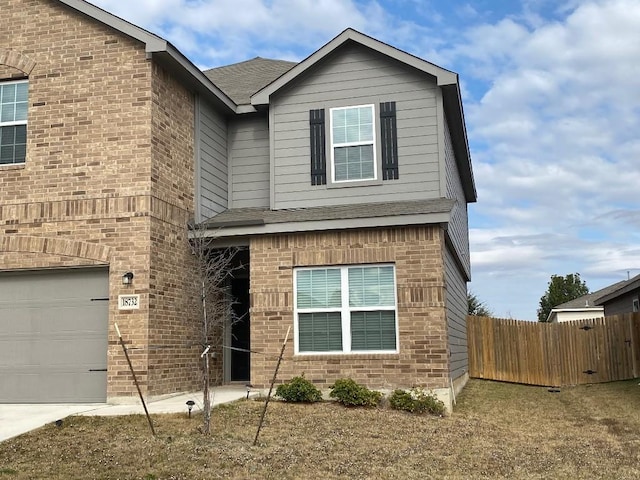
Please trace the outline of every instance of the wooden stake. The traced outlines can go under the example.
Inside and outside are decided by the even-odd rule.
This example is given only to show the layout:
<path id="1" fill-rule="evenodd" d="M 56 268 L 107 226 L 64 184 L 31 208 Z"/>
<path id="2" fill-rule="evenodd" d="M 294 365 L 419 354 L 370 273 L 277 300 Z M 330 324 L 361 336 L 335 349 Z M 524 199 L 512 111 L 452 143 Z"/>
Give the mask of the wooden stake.
<path id="1" fill-rule="evenodd" d="M 263 425 L 264 420 L 271 395 L 276 379 L 279 368 L 281 363 L 288 339 L 291 327 L 289 326 L 285 337 L 277 363 L 275 368 L 273 377 L 271 382 L 270 387 L 265 403 L 261 416 L 259 424 L 253 444 L 255 446 L 257 443 L 260 432 Z"/>
<path id="2" fill-rule="evenodd" d="M 151 430 L 153 436 L 156 436 L 155 431 L 140 388 L 130 358 L 119 329 L 117 323 L 115 323 L 115 328 L 119 338 L 119 340 L 123 350 L 131 372 L 141 401 Z"/>

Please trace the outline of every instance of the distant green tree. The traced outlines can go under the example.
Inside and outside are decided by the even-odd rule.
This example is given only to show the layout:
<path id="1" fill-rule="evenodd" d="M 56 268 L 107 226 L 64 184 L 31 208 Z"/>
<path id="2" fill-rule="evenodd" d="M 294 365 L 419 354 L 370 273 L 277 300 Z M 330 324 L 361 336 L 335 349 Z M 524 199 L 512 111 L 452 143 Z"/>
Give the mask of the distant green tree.
<path id="1" fill-rule="evenodd" d="M 550 312 L 556 306 L 580 297 L 589 293 L 589 290 L 585 282 L 581 280 L 579 272 L 574 274 L 568 274 L 564 276 L 556 275 L 552 275 L 548 285 L 547 290 L 540 300 L 539 307 L 537 311 L 539 322 L 546 322 Z"/>
<path id="2" fill-rule="evenodd" d="M 468 315 L 477 316 L 481 316 L 490 317 L 493 315 L 492 311 L 488 308 L 486 304 L 480 300 L 478 298 L 474 293 L 468 291 L 467 295 L 468 305 Z"/>

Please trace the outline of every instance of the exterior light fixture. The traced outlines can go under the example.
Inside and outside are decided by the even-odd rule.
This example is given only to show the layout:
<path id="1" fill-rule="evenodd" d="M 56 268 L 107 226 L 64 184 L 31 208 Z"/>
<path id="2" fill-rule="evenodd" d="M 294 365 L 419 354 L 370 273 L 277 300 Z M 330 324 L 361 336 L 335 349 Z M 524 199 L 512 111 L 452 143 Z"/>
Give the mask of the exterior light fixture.
<path id="1" fill-rule="evenodd" d="M 131 272 L 126 272 L 126 273 L 122 275 L 122 284 L 124 285 L 128 285 L 132 284 L 132 281 L 134 277 L 134 274 Z"/>
<path id="2" fill-rule="evenodd" d="M 195 402 L 192 400 L 188 400 L 186 403 L 186 404 L 188 408 L 188 414 L 189 418 L 191 417 L 191 413 L 194 405 L 195 405 Z"/>

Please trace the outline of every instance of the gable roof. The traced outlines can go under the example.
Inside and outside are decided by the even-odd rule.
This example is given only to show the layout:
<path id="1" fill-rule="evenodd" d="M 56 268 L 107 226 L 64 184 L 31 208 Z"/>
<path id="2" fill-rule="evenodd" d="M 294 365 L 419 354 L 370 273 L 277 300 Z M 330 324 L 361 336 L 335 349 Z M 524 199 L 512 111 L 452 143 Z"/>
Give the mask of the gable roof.
<path id="1" fill-rule="evenodd" d="M 471 164 L 469 148 L 460 91 L 457 74 L 352 29 L 348 28 L 318 50 L 263 88 L 251 95 L 251 104 L 255 106 L 268 105 L 272 95 L 290 83 L 319 62 L 344 45 L 353 42 L 414 68 L 424 73 L 435 77 L 437 85 L 441 87 L 443 98 L 443 106 L 450 129 L 451 138 L 461 179 L 467 202 L 474 202 L 478 199 Z"/>
<path id="2" fill-rule="evenodd" d="M 236 111 L 236 104 L 209 79 L 188 59 L 174 46 L 163 38 L 156 35 L 104 10 L 83 0 L 57 0 L 58 2 L 119 32 L 144 44 L 147 54 L 156 58 L 159 62 L 182 80 L 187 85 L 208 98 L 228 112 Z"/>
<path id="3" fill-rule="evenodd" d="M 457 85 L 458 79 L 457 74 L 437 66 L 418 57 L 405 52 L 350 28 L 347 29 L 316 51 L 278 79 L 252 95 L 251 100 L 252 105 L 261 105 L 269 103 L 269 97 L 330 54 L 341 46 L 348 42 L 355 42 L 415 68 L 436 77 L 438 86 L 451 85 Z"/>
<path id="4" fill-rule="evenodd" d="M 268 85 L 285 73 L 297 64 L 296 62 L 268 59 L 257 57 L 256 58 L 230 65 L 210 69 L 204 71 L 205 75 L 212 81 L 228 96 L 238 105 L 247 105 L 251 103 L 251 95 Z"/>
<path id="5" fill-rule="evenodd" d="M 636 289 L 640 289 L 640 274 L 630 279 L 616 284 L 618 287 L 615 289 L 600 297 L 597 301 L 597 305 L 602 305 Z"/>
<path id="6" fill-rule="evenodd" d="M 613 292 L 618 289 L 628 281 L 621 281 L 611 285 L 610 285 L 599 290 L 585 295 L 553 307 L 553 310 L 568 309 L 578 309 L 599 308 L 597 302 L 603 297 Z"/>

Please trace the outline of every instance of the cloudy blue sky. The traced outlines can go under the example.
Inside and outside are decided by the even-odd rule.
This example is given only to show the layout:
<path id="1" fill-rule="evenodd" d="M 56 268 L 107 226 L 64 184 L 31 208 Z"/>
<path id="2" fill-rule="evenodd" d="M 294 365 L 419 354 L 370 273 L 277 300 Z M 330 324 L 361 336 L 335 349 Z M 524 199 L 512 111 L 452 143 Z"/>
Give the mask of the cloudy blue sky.
<path id="1" fill-rule="evenodd" d="M 201 68 L 230 64 L 257 56 L 294 60 L 304 58 L 349 26 L 460 74 L 470 144 L 479 201 L 470 208 L 470 233 L 473 280 L 469 287 L 499 316 L 535 320 L 537 305 L 551 275 L 579 272 L 592 291 L 640 272 L 640 0 L 220 0 L 92 0 L 97 5 L 169 40 Z"/>

